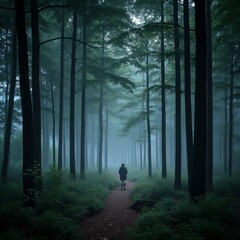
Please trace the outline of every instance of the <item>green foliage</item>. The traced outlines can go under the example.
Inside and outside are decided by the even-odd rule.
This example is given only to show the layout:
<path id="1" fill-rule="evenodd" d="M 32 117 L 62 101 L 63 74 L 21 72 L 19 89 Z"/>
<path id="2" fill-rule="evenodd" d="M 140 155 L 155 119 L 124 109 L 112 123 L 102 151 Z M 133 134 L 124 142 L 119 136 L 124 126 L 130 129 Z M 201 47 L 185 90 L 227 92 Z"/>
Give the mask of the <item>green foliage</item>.
<path id="1" fill-rule="evenodd" d="M 196 203 L 192 203 L 187 199 L 183 200 L 175 200 L 171 198 L 163 200 L 156 205 L 156 207 L 144 211 L 137 222 L 137 227 L 129 233 L 129 240 L 140 239 L 184 239 L 204 239 L 208 240 L 215 239 L 223 240 L 230 239 L 238 239 L 240 235 L 240 218 L 239 220 L 240 208 L 239 199 L 233 198 L 232 199 L 220 198 L 216 196 L 210 196 L 204 200 L 200 200 Z"/>
<path id="2" fill-rule="evenodd" d="M 215 186 L 216 192 L 207 195 L 204 199 L 200 199 L 196 202 L 191 202 L 186 194 L 169 190 L 174 188 L 170 180 L 161 181 L 155 177 L 145 182 L 141 179 L 140 183 L 136 185 L 136 188 L 133 193 L 133 199 L 143 198 L 145 199 L 155 197 L 157 201 L 161 196 L 161 201 L 152 208 L 144 209 L 137 222 L 136 227 L 129 232 L 129 240 L 158 239 L 164 240 L 167 239 L 180 240 L 184 239 L 191 240 L 210 240 L 214 239 L 221 240 L 230 240 L 239 239 L 240 235 L 240 214 L 239 183 L 235 179 L 224 181 L 227 179 L 218 179 Z"/>
<path id="3" fill-rule="evenodd" d="M 186 196 L 186 192 L 180 191 L 174 191 L 173 186 L 173 181 L 171 180 L 161 179 L 159 176 L 155 175 L 150 179 L 146 177 L 142 177 L 139 179 L 137 184 L 135 188 L 133 189 L 132 194 L 132 198 L 134 201 L 140 199 L 146 199 L 159 200 L 166 196 L 169 197 L 180 198 Z"/>
<path id="4" fill-rule="evenodd" d="M 240 197 L 240 190 L 239 192 L 240 186 L 240 178 L 238 177 L 217 177 L 219 178 L 215 178 L 214 187 L 214 191 L 217 195 L 222 196 L 224 196 L 228 195 L 233 196 Z"/>
<path id="5" fill-rule="evenodd" d="M 78 223 L 87 215 L 101 211 L 104 206 L 105 200 L 110 189 L 114 188 L 119 184 L 116 178 L 109 174 L 104 173 L 101 175 L 94 173 L 88 173 L 85 180 L 80 179 L 74 180 L 69 177 L 69 173 L 60 171 L 53 167 L 43 177 L 43 191 L 37 194 L 37 209 L 23 208 L 22 197 L 22 188 L 19 183 L 11 182 L 1 185 L 0 194 L 1 198 L 0 205 L 0 224 L 1 228 L 0 239 L 34 239 L 38 240 L 53 239 L 81 239 Z"/>
<path id="6" fill-rule="evenodd" d="M 10 182 L 6 184 L 1 182 L 0 185 L 0 202 L 4 202 L 21 201 L 22 199 L 22 187 L 18 184 L 20 183 L 14 182 Z"/>
<path id="7" fill-rule="evenodd" d="M 66 239 L 79 239 L 80 235 L 78 234 L 79 230 L 76 224 L 69 218 L 67 218 L 60 214 L 52 211 L 47 211 L 40 215 L 40 217 L 35 218 L 33 224 L 33 231 L 32 235 L 34 236 L 34 239 Z M 41 236 L 41 238 L 38 238 L 38 236 Z"/>

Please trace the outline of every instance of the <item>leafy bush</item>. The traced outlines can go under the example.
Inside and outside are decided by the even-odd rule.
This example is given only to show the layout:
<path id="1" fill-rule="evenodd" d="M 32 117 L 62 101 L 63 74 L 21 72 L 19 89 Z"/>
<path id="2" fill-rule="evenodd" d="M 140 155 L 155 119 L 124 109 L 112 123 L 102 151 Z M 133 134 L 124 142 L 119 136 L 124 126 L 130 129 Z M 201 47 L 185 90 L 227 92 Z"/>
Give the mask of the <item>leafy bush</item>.
<path id="1" fill-rule="evenodd" d="M 159 200 L 166 196 L 171 197 L 179 198 L 184 197 L 186 196 L 186 192 L 180 191 L 174 191 L 173 186 L 173 182 L 172 180 L 168 180 L 162 179 L 158 176 L 154 175 L 150 180 L 146 177 L 139 180 L 138 180 L 137 184 L 133 190 L 132 193 L 132 199 L 135 201 L 140 199 L 144 199 Z"/>
<path id="2" fill-rule="evenodd" d="M 239 183 L 234 181 L 229 181 L 219 180 L 219 184 L 215 184 L 215 193 L 208 193 L 205 199 L 200 199 L 194 203 L 189 200 L 188 194 L 180 191 L 174 193 L 171 181 L 163 181 L 155 177 L 147 181 L 140 181 L 136 186 L 133 192 L 133 199 L 143 198 L 144 199 L 153 198 L 157 200 L 161 198 L 161 201 L 152 208 L 143 210 L 142 213 L 137 221 L 136 227 L 129 232 L 129 240 L 157 239 L 186 240 L 229 240 L 240 239 L 240 200 L 238 195 L 239 191 Z M 224 189 L 220 189 L 222 185 Z"/>
<path id="3" fill-rule="evenodd" d="M 52 167 L 43 177 L 43 191 L 37 194 L 37 205 L 36 209 L 22 208 L 22 188 L 20 183 L 10 182 L 2 185 L 0 191 L 0 229 L 1 227 L 0 239 L 6 240 L 9 239 L 14 239 L 18 240 L 27 239 L 43 240 L 48 239 L 73 239 L 81 239 L 80 232 L 77 222 L 83 219 L 86 215 L 98 212 L 103 209 L 106 198 L 110 189 L 115 187 L 119 184 L 115 177 L 109 174 L 104 173 L 101 175 L 90 173 L 86 175 L 86 180 L 76 179 L 77 180 L 70 179 L 69 174 L 59 171 Z"/>
<path id="4" fill-rule="evenodd" d="M 222 196 L 233 196 L 240 197 L 240 190 L 239 192 L 240 186 L 240 178 L 238 177 L 219 177 L 214 179 L 214 191 L 217 195 Z"/>
<path id="5" fill-rule="evenodd" d="M 156 207 L 144 211 L 137 222 L 137 227 L 129 232 L 129 240 L 142 239 L 159 239 L 163 240 L 172 239 L 201 239 L 210 240 L 214 239 L 223 240 L 230 240 L 239 239 L 240 235 L 240 223 L 239 219 L 240 209 L 239 199 L 231 199 L 231 203 L 229 206 L 229 199 L 220 199 L 216 196 L 206 197 L 206 200 L 201 200 L 197 203 L 192 203 L 188 200 L 183 200 L 165 199 L 156 205 Z"/>

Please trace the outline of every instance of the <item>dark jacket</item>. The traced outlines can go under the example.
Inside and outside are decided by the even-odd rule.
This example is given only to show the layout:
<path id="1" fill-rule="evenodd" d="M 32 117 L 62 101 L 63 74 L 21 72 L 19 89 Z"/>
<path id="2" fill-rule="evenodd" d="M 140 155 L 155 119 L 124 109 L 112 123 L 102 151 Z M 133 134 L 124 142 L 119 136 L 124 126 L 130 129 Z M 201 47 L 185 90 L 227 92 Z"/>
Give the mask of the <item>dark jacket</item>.
<path id="1" fill-rule="evenodd" d="M 127 168 L 125 166 L 121 166 L 119 169 L 120 179 L 122 181 L 126 180 L 127 177 L 126 177 L 128 173 Z"/>

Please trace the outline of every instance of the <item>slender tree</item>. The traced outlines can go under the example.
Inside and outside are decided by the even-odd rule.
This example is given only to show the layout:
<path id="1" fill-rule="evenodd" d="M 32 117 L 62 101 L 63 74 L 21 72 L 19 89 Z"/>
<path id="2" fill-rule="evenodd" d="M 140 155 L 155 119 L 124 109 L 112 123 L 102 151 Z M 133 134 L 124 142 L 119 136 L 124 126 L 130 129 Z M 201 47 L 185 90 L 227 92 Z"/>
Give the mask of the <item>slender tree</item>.
<path id="1" fill-rule="evenodd" d="M 64 55 L 65 43 L 64 39 L 65 33 L 65 19 L 64 12 L 62 9 L 61 18 L 61 41 L 60 60 L 60 81 L 59 100 L 59 124 L 58 143 L 58 167 L 61 171 L 62 170 L 62 166 L 63 148 L 63 121 L 64 103 L 63 105 L 64 99 Z"/>
<path id="2" fill-rule="evenodd" d="M 105 33 L 104 26 L 102 26 L 102 50 L 101 57 L 102 73 L 100 79 L 100 88 L 99 113 L 99 135 L 98 154 L 98 171 L 100 175 L 102 172 L 102 165 L 103 165 L 102 161 L 103 143 L 103 89 L 105 73 L 105 64 L 104 60 L 105 44 L 104 45 L 105 37 Z"/>
<path id="3" fill-rule="evenodd" d="M 12 125 L 13 111 L 16 82 L 17 59 L 17 39 L 15 26 L 13 30 L 12 53 L 12 61 L 11 80 L 10 85 L 9 96 L 8 107 L 6 124 L 4 140 L 3 158 L 2 173 L 2 180 L 5 181 L 7 180 L 8 167 L 9 163 L 10 143 Z"/>
<path id="4" fill-rule="evenodd" d="M 163 179 L 167 178 L 167 173 L 166 154 L 166 110 L 165 83 L 165 60 L 164 56 L 165 52 L 164 40 L 165 42 L 164 26 L 163 28 L 164 22 L 164 0 L 162 0 L 161 3 L 161 21 L 162 25 L 161 30 L 161 82 L 162 98 L 162 102 L 161 100 L 162 106 L 162 177 Z"/>
<path id="5" fill-rule="evenodd" d="M 179 36 L 178 15 L 178 0 L 174 0 L 173 4 L 174 20 L 174 34 L 175 56 L 175 83 L 176 87 L 175 108 L 175 149 L 176 147 L 175 154 L 175 174 L 174 189 L 180 189 L 181 187 L 181 88 L 180 67 L 180 62 L 179 41 Z"/>
<path id="6" fill-rule="evenodd" d="M 185 111 L 186 139 L 187 150 L 188 176 L 188 184 L 192 183 L 191 182 L 192 161 L 193 153 L 193 143 L 192 122 L 192 117 L 191 96 L 191 75 L 190 54 L 190 37 L 189 16 L 189 2 L 188 0 L 184 0 L 184 63 L 185 85 Z"/>
<path id="7" fill-rule="evenodd" d="M 39 76 L 40 60 L 40 51 L 39 34 L 39 30 L 38 7 L 38 1 L 36 0 L 32 0 L 31 3 L 31 20 L 32 42 L 32 93 L 33 113 L 34 135 L 34 159 L 37 169 L 37 175 L 41 176 L 41 140 L 41 113 L 40 90 L 40 80 Z M 42 187 L 42 185 L 41 178 L 39 177 L 37 183 L 37 187 L 40 191 Z"/>
<path id="8" fill-rule="evenodd" d="M 55 167 L 56 163 L 56 155 L 55 150 L 56 146 L 55 133 L 56 125 L 55 118 L 56 120 L 55 113 L 55 106 L 54 97 L 53 82 L 51 77 L 50 84 L 51 99 L 52 109 L 52 127 L 53 125 L 52 129 L 53 149 L 53 163 Z"/>
<path id="9" fill-rule="evenodd" d="M 206 70 L 207 54 L 206 47 L 207 49 L 206 40 L 206 0 L 195 0 L 195 23 L 196 45 L 196 67 L 195 92 L 195 106 L 194 129 L 194 153 L 192 171 L 192 175 L 190 187 L 190 195 L 191 199 L 195 199 L 200 196 L 205 196 L 206 186 Z"/>
<path id="10" fill-rule="evenodd" d="M 233 106 L 233 91 L 234 85 L 233 87 L 234 79 L 234 48 L 232 45 L 231 49 L 231 53 L 230 68 L 230 85 L 229 104 L 229 133 L 228 152 L 228 175 L 231 176 L 232 176 L 232 168 L 233 150 L 233 111 L 234 113 Z"/>
<path id="11" fill-rule="evenodd" d="M 70 87 L 70 140 L 69 145 L 70 143 L 69 149 L 70 147 L 70 174 L 72 178 L 75 178 L 75 78 L 76 58 L 76 46 L 77 26 L 77 13 L 76 8 L 74 8 L 73 13 L 73 25 L 72 44 L 71 64 L 71 77 L 70 82 L 71 80 Z"/>
<path id="12" fill-rule="evenodd" d="M 83 16 L 83 28 L 82 32 L 83 36 L 83 59 L 82 70 L 82 92 L 81 111 L 82 111 L 81 116 L 81 150 L 80 169 L 80 176 L 83 180 L 85 177 L 85 135 L 86 111 L 86 85 L 87 78 L 86 80 L 87 66 L 87 23 L 86 19 L 87 17 L 84 13 Z"/>
<path id="13" fill-rule="evenodd" d="M 34 188 L 35 190 L 34 177 L 31 172 L 34 166 L 34 157 L 33 124 L 33 116 L 31 99 L 29 79 L 28 56 L 27 37 L 26 33 L 25 18 L 25 4 L 24 0 L 15 0 L 16 22 L 16 27 L 18 39 L 18 52 L 19 50 L 18 59 L 19 65 L 20 87 L 21 98 L 22 110 L 22 121 L 23 143 L 23 186 L 24 202 L 24 206 L 29 207 L 35 207 L 36 203 L 35 195 Z"/>
<path id="14" fill-rule="evenodd" d="M 106 120 L 105 135 L 105 170 L 108 170 L 108 130 L 109 126 L 108 128 L 109 124 L 109 107 L 107 103 L 106 108 L 106 118 L 105 122 Z"/>
<path id="15" fill-rule="evenodd" d="M 209 191 L 212 191 L 213 187 L 213 112 L 212 81 L 212 34 L 211 27 L 212 29 L 211 20 L 211 0 L 206 1 L 206 23 L 207 45 L 207 70 L 206 68 L 207 74 L 207 86 L 206 84 L 207 98 L 206 108 L 207 114 L 207 135 L 206 156 L 206 172 L 207 170 L 206 177 L 206 186 Z"/>
<path id="16" fill-rule="evenodd" d="M 152 152 L 151 145 L 151 131 L 150 114 L 150 91 L 149 86 L 150 86 L 149 65 L 149 49 L 148 40 L 146 40 L 146 69 L 147 91 L 146 103 L 147 117 L 147 134 L 148 152 L 148 177 L 151 178 L 152 176 L 152 157 L 151 150 Z"/>

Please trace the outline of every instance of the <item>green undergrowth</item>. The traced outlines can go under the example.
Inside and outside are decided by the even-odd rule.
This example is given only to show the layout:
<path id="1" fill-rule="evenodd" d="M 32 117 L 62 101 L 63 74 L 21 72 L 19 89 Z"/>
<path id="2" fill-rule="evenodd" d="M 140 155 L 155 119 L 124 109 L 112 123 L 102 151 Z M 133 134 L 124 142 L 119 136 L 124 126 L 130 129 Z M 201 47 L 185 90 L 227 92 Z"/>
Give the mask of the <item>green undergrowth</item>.
<path id="1" fill-rule="evenodd" d="M 144 208 L 141 213 L 134 228 L 129 232 L 128 240 L 143 240 L 147 239 L 156 240 L 160 239 L 164 240 L 233 240 L 240 239 L 240 200 L 239 195 L 240 183 L 239 179 L 233 178 L 219 178 L 214 180 L 214 189 L 213 193 L 207 193 L 205 199 L 200 199 L 194 203 L 189 200 L 189 196 L 184 186 L 182 191 L 173 191 L 173 180 L 163 180 L 156 176 L 148 181 L 143 178 L 139 179 L 132 193 L 132 200 L 147 199 L 160 200 L 153 208 Z"/>
<path id="2" fill-rule="evenodd" d="M 0 239 L 3 240 L 9 239 L 13 240 L 32 239 L 36 240 L 59 239 L 82 239 L 78 223 L 88 215 L 96 213 L 102 210 L 104 206 L 106 198 L 110 190 L 114 188 L 119 184 L 116 178 L 110 174 L 104 173 L 101 176 L 96 173 L 86 173 L 86 180 L 82 180 L 78 177 L 74 180 L 69 178 L 69 173 L 63 173 L 53 169 L 43 176 L 43 188 L 42 192 L 37 194 L 37 205 L 36 209 L 22 208 L 22 188 L 20 184 L 16 182 L 10 182 L 5 184 L 1 184 L 0 193 Z"/>
<path id="3" fill-rule="evenodd" d="M 159 176 L 157 174 L 153 174 L 153 177 L 149 179 L 148 177 L 144 175 L 140 175 L 137 179 L 136 183 L 137 183 L 134 188 L 131 196 L 133 201 L 140 200 L 140 199 L 149 200 L 159 200 L 163 198 L 161 197 L 170 197 L 179 198 L 186 197 L 186 192 L 187 188 L 185 179 L 182 182 L 182 189 L 186 190 L 184 191 L 178 191 L 174 190 L 173 186 L 174 184 L 172 179 L 167 180 L 163 179 Z"/>

